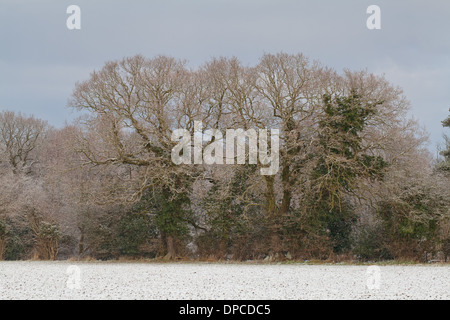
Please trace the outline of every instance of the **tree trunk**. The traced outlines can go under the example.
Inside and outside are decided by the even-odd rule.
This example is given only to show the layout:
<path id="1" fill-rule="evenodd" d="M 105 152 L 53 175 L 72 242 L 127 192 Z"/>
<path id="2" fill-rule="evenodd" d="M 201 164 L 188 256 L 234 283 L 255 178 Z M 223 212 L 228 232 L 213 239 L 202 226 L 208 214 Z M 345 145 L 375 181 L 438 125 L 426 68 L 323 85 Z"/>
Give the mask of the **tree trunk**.
<path id="1" fill-rule="evenodd" d="M 274 176 L 265 176 L 266 186 L 266 193 L 265 193 L 267 209 L 268 219 L 270 232 L 269 249 L 269 254 L 270 260 L 276 260 L 281 257 L 281 253 L 282 247 L 281 240 L 279 234 L 279 218 L 282 211 L 276 205 L 276 199 L 274 181 Z M 290 194 L 289 196 L 289 203 L 290 201 Z"/>
<path id="2" fill-rule="evenodd" d="M 266 200 L 266 204 L 267 212 L 269 218 L 275 217 L 277 215 L 277 211 L 275 195 L 274 186 L 274 176 L 265 176 L 266 188 L 265 196 Z"/>
<path id="3" fill-rule="evenodd" d="M 6 245 L 7 239 L 3 237 L 0 236 L 0 261 L 4 260 L 5 253 L 6 249 Z"/>
<path id="4" fill-rule="evenodd" d="M 84 224 L 83 226 L 79 228 L 80 232 L 81 233 L 79 242 L 78 247 L 78 255 L 81 257 L 84 253 L 84 245 L 85 229 Z"/>
<path id="5" fill-rule="evenodd" d="M 290 175 L 290 170 L 288 165 L 284 165 L 281 175 L 281 177 L 283 185 L 283 196 L 279 214 L 284 215 L 288 213 L 290 207 L 291 197 Z"/>
<path id="6" fill-rule="evenodd" d="M 165 241 L 167 252 L 167 253 L 164 257 L 165 260 L 172 260 L 176 258 L 176 252 L 174 240 L 174 237 L 170 235 L 168 235 L 165 237 Z"/>
<path id="7" fill-rule="evenodd" d="M 223 235 L 220 241 L 219 248 L 219 252 L 220 258 L 226 258 L 228 251 L 227 245 L 228 243 L 228 237 Z"/>

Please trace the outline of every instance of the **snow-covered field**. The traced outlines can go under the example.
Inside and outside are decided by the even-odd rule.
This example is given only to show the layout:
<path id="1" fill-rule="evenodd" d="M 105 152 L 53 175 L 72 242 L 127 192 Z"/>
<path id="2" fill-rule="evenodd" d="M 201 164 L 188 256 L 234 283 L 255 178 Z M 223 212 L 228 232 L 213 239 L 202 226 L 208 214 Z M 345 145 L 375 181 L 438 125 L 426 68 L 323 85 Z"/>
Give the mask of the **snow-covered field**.
<path id="1" fill-rule="evenodd" d="M 274 300 L 281 299 L 450 299 L 450 265 L 366 266 L 289 264 L 285 265 L 268 264 L 162 263 L 88 262 L 74 262 L 64 261 L 52 262 L 23 261 L 19 262 L 0 262 L 0 299 L 230 299 L 245 300 L 266 299 Z"/>

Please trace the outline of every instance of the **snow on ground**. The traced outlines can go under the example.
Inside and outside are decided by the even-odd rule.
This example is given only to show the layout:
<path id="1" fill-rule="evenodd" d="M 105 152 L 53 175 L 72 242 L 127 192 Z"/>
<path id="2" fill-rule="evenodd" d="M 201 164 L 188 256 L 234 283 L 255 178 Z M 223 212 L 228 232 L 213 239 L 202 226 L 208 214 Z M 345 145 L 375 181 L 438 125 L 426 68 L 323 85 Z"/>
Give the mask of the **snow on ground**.
<path id="1" fill-rule="evenodd" d="M 372 266 L 281 264 L 173 263 L 163 263 L 89 262 L 58 261 L 54 262 L 31 261 L 0 261 L 0 299 L 156 299 L 211 299 L 262 300 L 331 299 L 421 299 L 446 300 L 450 298 L 450 265 L 416 265 Z"/>

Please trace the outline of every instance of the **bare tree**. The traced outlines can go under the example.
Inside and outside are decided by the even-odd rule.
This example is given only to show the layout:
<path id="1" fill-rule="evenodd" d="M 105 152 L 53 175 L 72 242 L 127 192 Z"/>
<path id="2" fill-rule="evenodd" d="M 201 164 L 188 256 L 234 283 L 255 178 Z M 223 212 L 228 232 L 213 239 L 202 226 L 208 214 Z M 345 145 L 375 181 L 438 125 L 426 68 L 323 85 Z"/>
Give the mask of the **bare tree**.
<path id="1" fill-rule="evenodd" d="M 202 91 L 193 86 L 198 80 L 184 67 L 184 63 L 173 58 L 161 56 L 151 59 L 146 59 L 140 55 L 115 62 L 109 62 L 98 72 L 92 73 L 88 81 L 77 84 L 70 105 L 81 110 L 90 111 L 89 115 L 81 121 L 85 130 L 81 131 L 78 140 L 78 150 L 83 156 L 85 163 L 97 166 L 115 165 L 117 175 L 111 176 L 108 193 L 112 200 L 137 201 L 147 190 L 175 198 L 184 193 L 188 193 L 190 181 L 195 173 L 183 166 L 176 166 L 171 160 L 171 151 L 175 144 L 171 138 L 172 131 L 177 128 L 185 128 L 194 133 L 193 121 L 189 120 L 198 113 L 199 102 L 202 98 Z M 165 240 L 169 258 L 175 257 L 174 234 L 162 231 L 162 236 Z"/>
<path id="2" fill-rule="evenodd" d="M 0 151 L 2 155 L 0 158 L 0 165 L 4 166 L 6 165 L 11 167 L 14 173 L 24 172 L 25 173 L 30 173 L 33 165 L 37 162 L 35 150 L 43 141 L 47 127 L 47 122 L 32 117 L 28 117 L 8 111 L 0 112 Z"/>

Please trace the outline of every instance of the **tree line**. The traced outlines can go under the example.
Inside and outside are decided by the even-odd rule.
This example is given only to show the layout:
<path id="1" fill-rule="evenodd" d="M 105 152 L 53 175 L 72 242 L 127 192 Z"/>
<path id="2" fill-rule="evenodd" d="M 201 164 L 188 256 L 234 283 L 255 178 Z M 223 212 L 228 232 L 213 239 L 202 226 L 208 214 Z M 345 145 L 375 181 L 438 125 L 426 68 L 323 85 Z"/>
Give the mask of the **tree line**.
<path id="1" fill-rule="evenodd" d="M 264 54 L 255 66 L 245 66 L 236 58 L 213 58 L 197 68 L 188 67 L 188 62 L 165 56 L 147 58 L 139 55 L 108 62 L 99 70 L 93 71 L 87 80 L 76 84 L 67 105 L 81 113 L 77 120 L 58 129 L 43 120 L 10 111 L 0 112 L 0 260 L 89 258 L 98 259 L 139 258 L 245 260 L 326 259 L 374 260 L 403 259 L 422 261 L 447 258 L 450 252 L 450 145 L 447 137 L 439 159 L 434 158 L 427 149 L 427 133 L 407 115 L 410 105 L 401 89 L 391 84 L 383 77 L 364 71 L 345 70 L 341 73 L 299 54 Z M 260 175 L 265 163 L 248 161 L 249 149 L 245 164 L 175 164 L 171 159 L 172 150 L 177 143 L 170 137 L 175 129 L 184 129 L 195 138 L 195 121 L 201 121 L 204 130 L 251 129 L 279 129 L 279 171 L 274 175 Z M 214 143 L 214 139 L 201 141 L 202 147 Z M 441 124 L 450 128 L 450 117 Z"/>

